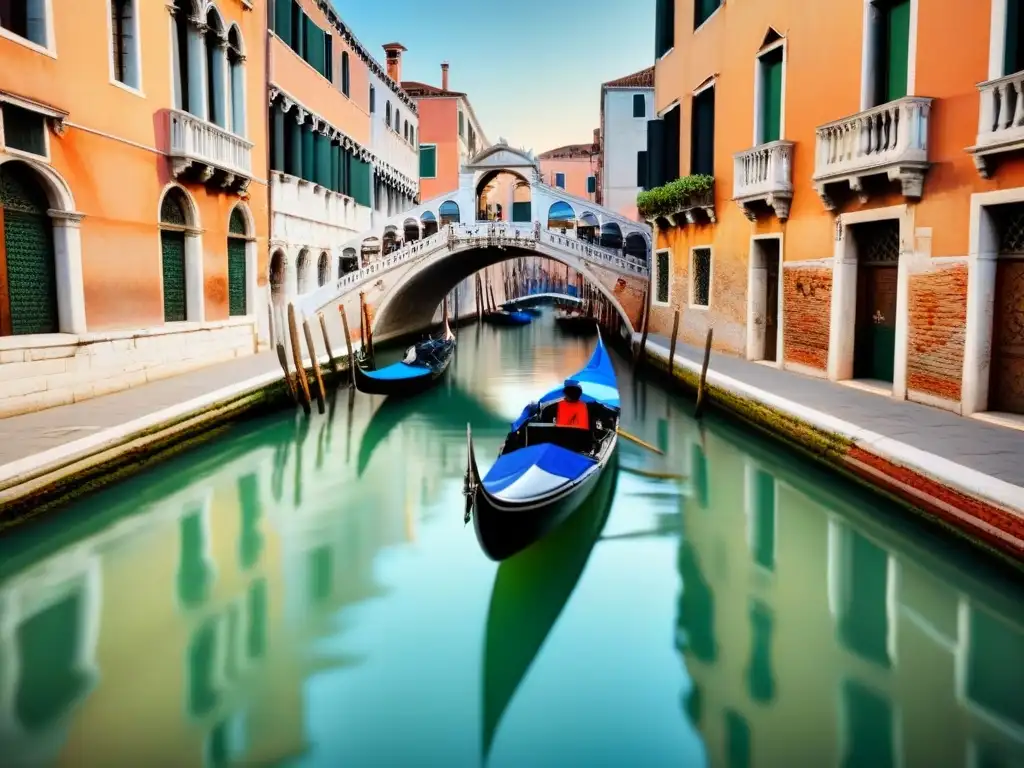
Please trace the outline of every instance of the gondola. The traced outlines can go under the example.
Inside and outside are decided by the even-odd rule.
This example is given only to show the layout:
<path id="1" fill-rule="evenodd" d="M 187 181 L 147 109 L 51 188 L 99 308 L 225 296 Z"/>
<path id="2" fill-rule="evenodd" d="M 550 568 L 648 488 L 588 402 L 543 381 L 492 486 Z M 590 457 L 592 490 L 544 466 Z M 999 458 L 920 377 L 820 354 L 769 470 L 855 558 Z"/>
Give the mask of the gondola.
<path id="1" fill-rule="evenodd" d="M 363 393 L 396 396 L 408 396 L 420 393 L 437 383 L 444 374 L 455 352 L 456 341 L 445 316 L 442 333 L 438 337 L 425 340 L 408 348 L 403 360 L 377 370 L 364 369 L 362 362 L 358 362 L 354 370 L 355 387 Z"/>
<path id="2" fill-rule="evenodd" d="M 504 560 L 535 542 L 561 523 L 581 505 L 592 492 L 616 448 L 620 405 L 615 371 L 599 333 L 597 344 L 588 365 L 572 377 L 578 384 L 589 415 L 590 429 L 553 425 L 555 412 L 564 395 L 562 388 L 549 392 L 536 403 L 529 403 L 512 427 L 495 463 L 481 480 L 477 467 L 472 440 L 471 426 L 467 428 L 468 462 L 466 481 L 467 513 L 472 515 L 478 540 L 485 554 L 493 560 Z"/>
<path id="3" fill-rule="evenodd" d="M 512 311 L 502 309 L 496 311 L 490 312 L 484 315 L 484 321 L 494 325 L 511 326 L 525 325 L 532 322 L 532 318 L 530 314 L 518 310 Z"/>
<path id="4" fill-rule="evenodd" d="M 597 327 L 595 319 L 583 313 L 579 310 L 557 309 L 554 316 L 555 321 L 559 328 L 566 332 L 581 334 L 595 332 Z"/>
<path id="5" fill-rule="evenodd" d="M 497 570 L 489 604 L 484 644 L 482 684 L 482 727 L 483 765 L 487 761 L 497 728 L 515 693 L 535 659 L 577 584 L 593 549 L 604 528 L 613 504 L 618 474 L 614 456 L 593 494 L 569 520 L 541 542 L 502 563 Z"/>
<path id="6" fill-rule="evenodd" d="M 528 306 L 507 305 L 502 307 L 503 310 L 507 310 L 513 312 L 519 312 L 527 314 L 533 317 L 540 317 L 543 313 L 543 308 L 534 305 Z"/>

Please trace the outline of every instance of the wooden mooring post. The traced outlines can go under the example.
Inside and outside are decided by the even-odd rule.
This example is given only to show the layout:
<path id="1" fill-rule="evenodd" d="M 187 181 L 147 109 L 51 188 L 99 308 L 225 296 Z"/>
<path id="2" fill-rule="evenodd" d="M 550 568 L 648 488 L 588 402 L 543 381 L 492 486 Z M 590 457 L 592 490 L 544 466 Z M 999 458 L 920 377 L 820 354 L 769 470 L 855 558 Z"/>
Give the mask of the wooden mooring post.
<path id="1" fill-rule="evenodd" d="M 325 319 L 322 313 L 318 313 L 318 317 L 327 354 L 332 372 L 336 374 L 339 372 L 339 367 L 336 359 L 333 353 L 330 342 Z"/>
<path id="2" fill-rule="evenodd" d="M 642 321 L 642 327 L 641 340 L 634 353 L 634 364 L 636 365 L 640 363 L 646 351 L 646 347 L 649 331 L 649 324 L 651 301 L 651 293 L 649 285 L 645 290 L 644 311 Z"/>
<path id="3" fill-rule="evenodd" d="M 677 337 L 680 318 L 680 312 L 677 308 L 674 313 L 673 327 L 670 344 L 669 359 L 669 376 L 674 377 L 674 365 L 675 353 L 677 342 Z"/>
<path id="4" fill-rule="evenodd" d="M 289 303 L 287 311 L 290 341 L 292 349 L 292 355 L 296 370 L 296 374 L 299 385 L 297 389 L 304 412 L 308 415 L 311 413 L 310 392 L 305 370 L 302 359 L 302 354 L 295 317 L 294 305 Z"/>
<path id="5" fill-rule="evenodd" d="M 475 296 L 477 319 L 478 323 L 482 321 L 483 309 L 483 300 L 481 280 L 479 272 L 475 274 L 474 288 L 475 286 Z"/>
<path id="6" fill-rule="evenodd" d="M 286 385 L 289 393 L 293 400 L 297 403 L 299 402 L 296 390 L 296 384 L 290 373 L 288 365 L 286 351 L 283 343 L 277 342 L 275 347 L 279 362 L 283 371 Z"/>
<path id="7" fill-rule="evenodd" d="M 709 360 L 712 346 L 713 328 L 709 328 L 707 332 L 703 361 L 698 386 L 697 398 L 694 413 L 696 418 L 700 418 L 702 414 L 705 397 L 706 376 L 709 364 Z"/>
<path id="8" fill-rule="evenodd" d="M 365 323 L 366 351 L 365 356 L 369 363 L 372 369 L 375 367 L 375 361 L 371 320 L 369 304 L 365 301 L 365 294 L 363 300 L 363 319 Z"/>
<path id="9" fill-rule="evenodd" d="M 355 382 L 355 368 L 356 362 L 354 357 L 349 325 L 346 312 L 343 304 L 339 304 L 338 306 L 342 321 L 343 331 L 345 339 L 350 378 L 350 382 L 354 388 Z"/>
<path id="10" fill-rule="evenodd" d="M 360 329 L 360 339 L 364 357 L 368 354 L 366 334 L 366 311 L 365 313 L 366 306 L 365 293 L 361 291 L 359 295 L 360 305 L 359 311 Z"/>
<path id="11" fill-rule="evenodd" d="M 315 395 L 317 400 L 318 411 L 321 415 L 325 413 L 325 399 L 326 395 L 318 358 L 310 325 L 307 319 L 303 319 L 303 330 L 314 374 L 314 378 L 317 386 Z"/>

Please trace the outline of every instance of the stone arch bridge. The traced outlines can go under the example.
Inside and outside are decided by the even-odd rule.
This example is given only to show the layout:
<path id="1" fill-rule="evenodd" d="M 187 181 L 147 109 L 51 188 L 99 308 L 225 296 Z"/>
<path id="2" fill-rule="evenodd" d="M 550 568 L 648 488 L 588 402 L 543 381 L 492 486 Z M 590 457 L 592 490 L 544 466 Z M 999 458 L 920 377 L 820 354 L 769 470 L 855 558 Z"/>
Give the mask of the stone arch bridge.
<path id="1" fill-rule="evenodd" d="M 322 311 L 329 324 L 340 325 L 337 305 L 344 306 L 354 335 L 358 332 L 359 296 L 364 293 L 371 314 L 374 339 L 382 341 L 422 330 L 437 320 L 443 298 L 477 272 L 523 256 L 545 256 L 579 273 L 610 301 L 630 334 L 640 326 L 650 278 L 651 230 L 646 223 L 632 220 L 543 183 L 538 160 L 531 154 L 500 143 L 481 152 L 462 167 L 459 189 L 377 223 L 371 231 L 362 233 L 337 247 L 329 268 L 320 270 L 319 286 L 293 298 L 298 313 L 308 318 Z M 508 296 L 493 282 L 498 303 L 515 297 Z M 462 315 L 476 308 L 460 301 Z"/>

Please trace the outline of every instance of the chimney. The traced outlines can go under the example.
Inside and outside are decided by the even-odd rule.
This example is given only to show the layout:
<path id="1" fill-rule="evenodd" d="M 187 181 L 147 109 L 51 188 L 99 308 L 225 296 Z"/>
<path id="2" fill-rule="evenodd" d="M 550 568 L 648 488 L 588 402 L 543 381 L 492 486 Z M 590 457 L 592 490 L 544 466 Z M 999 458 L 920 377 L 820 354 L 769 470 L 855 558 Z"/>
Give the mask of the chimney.
<path id="1" fill-rule="evenodd" d="M 386 66 L 388 76 L 396 83 L 401 84 L 401 66 L 402 52 L 407 50 L 402 44 L 395 42 L 382 45 L 386 53 Z"/>
<path id="2" fill-rule="evenodd" d="M 441 66 L 442 74 L 441 86 L 442 90 L 446 91 L 448 90 L 449 82 L 448 74 L 449 72 L 449 62 L 442 62 Z"/>

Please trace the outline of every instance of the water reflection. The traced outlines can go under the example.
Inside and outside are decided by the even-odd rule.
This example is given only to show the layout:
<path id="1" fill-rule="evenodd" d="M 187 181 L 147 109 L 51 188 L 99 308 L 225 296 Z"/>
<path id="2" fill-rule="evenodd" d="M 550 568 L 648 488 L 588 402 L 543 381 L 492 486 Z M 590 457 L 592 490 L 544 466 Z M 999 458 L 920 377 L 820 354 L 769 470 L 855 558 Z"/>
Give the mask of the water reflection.
<path id="1" fill-rule="evenodd" d="M 592 341 L 560 338 L 544 317 L 525 329 L 463 329 L 450 383 L 424 398 L 396 405 L 344 391 L 333 394 L 324 418 L 288 413 L 236 426 L 228 436 L 78 503 L 66 513 L 0 539 L 0 763 L 16 765 L 481 765 L 827 765 L 1013 766 L 1024 756 L 1024 595 L 1020 582 L 868 495 L 727 424 L 709 418 L 702 430 L 686 415 L 692 408 L 618 367 L 625 426 L 666 451 L 662 458 L 622 442 L 605 503 L 500 568 L 485 559 L 461 519 L 466 421 L 472 421 L 484 455 L 492 457 L 524 398 L 549 390 L 588 357 Z M 656 480 L 645 469 L 677 476 Z"/>

